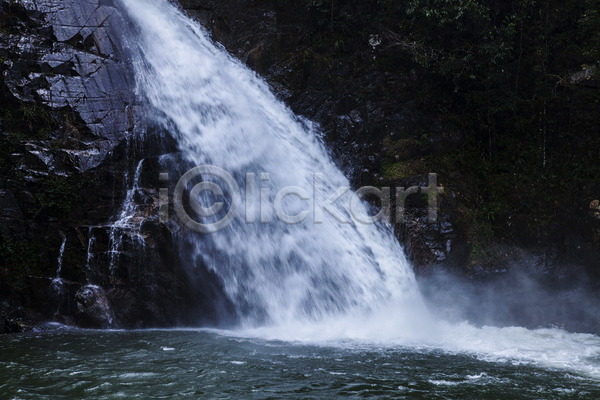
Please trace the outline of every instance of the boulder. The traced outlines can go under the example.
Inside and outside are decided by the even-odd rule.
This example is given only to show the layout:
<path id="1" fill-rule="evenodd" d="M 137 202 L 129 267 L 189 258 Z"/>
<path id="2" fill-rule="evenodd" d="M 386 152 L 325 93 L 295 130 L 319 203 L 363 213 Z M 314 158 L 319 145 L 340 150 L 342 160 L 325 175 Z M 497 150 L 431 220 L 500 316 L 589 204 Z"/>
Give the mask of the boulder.
<path id="1" fill-rule="evenodd" d="M 109 303 L 105 293 L 101 287 L 94 285 L 85 285 L 76 293 L 75 298 L 77 302 L 76 322 L 81 326 L 91 328 L 108 328 L 113 326 L 113 318 Z"/>

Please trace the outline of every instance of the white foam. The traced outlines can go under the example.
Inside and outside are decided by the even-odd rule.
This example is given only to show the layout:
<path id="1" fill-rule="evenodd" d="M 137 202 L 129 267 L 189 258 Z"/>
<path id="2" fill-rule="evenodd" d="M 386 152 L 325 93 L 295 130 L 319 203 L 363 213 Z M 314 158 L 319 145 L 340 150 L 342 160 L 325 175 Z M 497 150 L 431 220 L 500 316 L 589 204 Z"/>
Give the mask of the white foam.
<path id="1" fill-rule="evenodd" d="M 279 326 L 266 326 L 258 328 L 215 332 L 224 335 L 266 340 L 280 340 L 292 343 L 349 348 L 396 349 L 403 351 L 441 351 L 451 354 L 466 354 L 482 360 L 495 363 L 528 364 L 546 368 L 570 371 L 575 374 L 600 380 L 600 337 L 590 334 L 571 333 L 560 329 L 544 329 L 530 330 L 519 327 L 498 328 L 494 327 L 477 328 L 467 323 L 455 324 L 442 321 L 420 320 L 420 324 L 409 324 L 405 316 L 398 317 L 391 308 L 384 308 L 380 313 L 332 318 L 325 321 L 309 323 L 300 321 Z M 473 375 L 465 379 L 483 379 L 486 375 Z"/>
<path id="2" fill-rule="evenodd" d="M 437 380 L 429 380 L 429 382 L 437 386 L 455 386 L 460 384 L 464 382 L 457 381 Z"/>

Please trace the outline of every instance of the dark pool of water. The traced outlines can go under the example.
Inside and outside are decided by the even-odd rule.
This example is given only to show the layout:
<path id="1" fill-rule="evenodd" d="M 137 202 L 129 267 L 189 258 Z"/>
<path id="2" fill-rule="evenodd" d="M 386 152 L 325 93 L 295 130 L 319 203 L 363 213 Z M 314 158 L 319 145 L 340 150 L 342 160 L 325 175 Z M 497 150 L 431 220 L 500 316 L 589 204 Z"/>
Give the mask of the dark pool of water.
<path id="1" fill-rule="evenodd" d="M 81 398 L 114 399 L 119 398 L 168 398 L 271 399 L 371 398 L 450 399 L 600 399 L 600 387 L 594 379 L 569 372 L 506 362 L 483 361 L 469 355 L 448 354 L 441 351 L 410 348 L 385 348 L 370 346 L 318 346 L 239 338 L 206 331 L 100 331 L 60 330 L 44 333 L 0 337 L 0 399 Z"/>

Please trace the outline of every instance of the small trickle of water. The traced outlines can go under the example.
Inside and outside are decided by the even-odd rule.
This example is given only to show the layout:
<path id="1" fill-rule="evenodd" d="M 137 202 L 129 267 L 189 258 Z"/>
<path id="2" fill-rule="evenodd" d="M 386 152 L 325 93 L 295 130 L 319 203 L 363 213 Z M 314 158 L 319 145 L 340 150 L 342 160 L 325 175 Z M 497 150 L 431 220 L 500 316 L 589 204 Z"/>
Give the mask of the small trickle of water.
<path id="1" fill-rule="evenodd" d="M 89 283 L 91 273 L 93 272 L 91 267 L 91 263 L 94 256 L 93 252 L 92 251 L 96 239 L 93 233 L 93 228 L 91 225 L 88 229 L 88 241 L 86 261 L 85 269 L 87 273 L 86 274 L 87 280 Z"/>
<path id="2" fill-rule="evenodd" d="M 63 281 L 61 277 L 62 268 L 63 264 L 63 259 L 67 240 L 67 236 L 61 232 L 62 241 L 57 260 L 57 266 L 58 264 L 57 270 L 55 276 L 52 281 L 52 287 L 54 291 L 58 294 L 62 294 Z"/>
<path id="3" fill-rule="evenodd" d="M 139 162 L 135 170 L 133 180 L 122 204 L 120 213 L 116 221 L 112 223 L 109 236 L 109 249 L 110 261 L 109 268 L 112 272 L 117 265 L 119 256 L 123 248 L 123 238 L 125 233 L 132 238 L 138 244 L 143 247 L 145 246 L 145 240 L 139 233 L 139 229 L 142 219 L 136 215 L 137 205 L 134 198 L 140 189 L 139 183 L 144 160 L 143 158 Z"/>
<path id="4" fill-rule="evenodd" d="M 137 163 L 132 183 L 131 181 L 130 189 L 126 191 L 126 196 L 121 207 L 118 219 L 112 224 L 116 227 L 125 228 L 134 226 L 135 222 L 134 218 L 137 207 L 135 200 L 135 196 L 140 189 L 139 185 L 141 173 L 143 166 L 144 158 Z"/>

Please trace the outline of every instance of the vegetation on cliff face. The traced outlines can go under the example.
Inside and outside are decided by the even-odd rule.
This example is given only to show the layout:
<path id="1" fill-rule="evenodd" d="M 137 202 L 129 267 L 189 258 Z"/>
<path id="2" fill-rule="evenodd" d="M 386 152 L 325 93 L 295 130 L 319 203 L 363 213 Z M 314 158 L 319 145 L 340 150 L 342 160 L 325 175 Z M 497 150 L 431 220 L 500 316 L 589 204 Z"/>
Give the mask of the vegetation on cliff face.
<path id="1" fill-rule="evenodd" d="M 367 64 L 366 54 L 371 54 L 375 68 L 383 71 L 388 78 L 385 85 L 363 95 L 366 101 L 380 96 L 390 103 L 407 103 L 407 89 L 414 105 L 438 118 L 444 130 L 455 129 L 461 132 L 461 139 L 453 143 L 440 138 L 426 126 L 383 138 L 376 152 L 382 154 L 376 175 L 388 182 L 404 178 L 419 169 L 436 171 L 456 199 L 455 221 L 459 223 L 472 249 L 469 259 L 472 266 L 495 262 L 502 252 L 486 249 L 493 241 L 533 246 L 554 242 L 567 253 L 577 251 L 581 244 L 598 249 L 598 223 L 589 213 L 589 203 L 600 196 L 600 22 L 600 4 L 597 0 L 539 1 L 412 0 L 403 2 L 392 0 L 277 0 L 279 8 L 304 6 L 310 32 L 301 43 L 307 62 L 330 67 L 329 75 L 334 81 L 340 64 L 354 64 L 353 69 L 359 70 Z M 408 85 L 399 85 L 400 77 L 416 76 Z M 577 246 L 568 248 L 573 236 Z"/>

